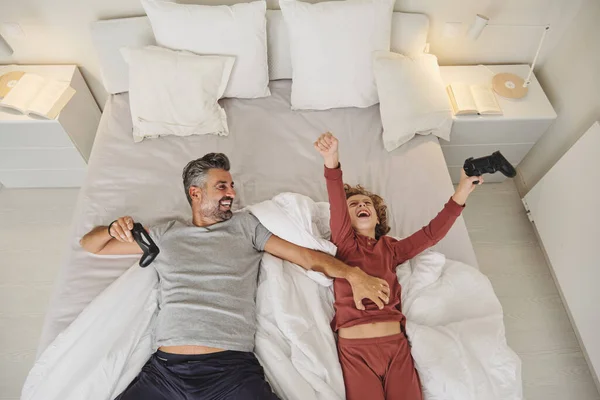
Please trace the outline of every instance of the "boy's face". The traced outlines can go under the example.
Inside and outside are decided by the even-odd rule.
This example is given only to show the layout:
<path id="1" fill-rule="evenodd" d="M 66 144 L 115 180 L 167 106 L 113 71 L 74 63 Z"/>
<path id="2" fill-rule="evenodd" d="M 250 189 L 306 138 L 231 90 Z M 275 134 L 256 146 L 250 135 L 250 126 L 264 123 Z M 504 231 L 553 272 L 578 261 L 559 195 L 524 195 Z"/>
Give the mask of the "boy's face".
<path id="1" fill-rule="evenodd" d="M 374 230 L 377 224 L 379 223 L 377 215 L 373 202 L 369 196 L 357 194 L 359 195 L 354 195 L 347 199 L 348 210 L 350 215 L 351 222 L 354 229 L 362 232 Z"/>

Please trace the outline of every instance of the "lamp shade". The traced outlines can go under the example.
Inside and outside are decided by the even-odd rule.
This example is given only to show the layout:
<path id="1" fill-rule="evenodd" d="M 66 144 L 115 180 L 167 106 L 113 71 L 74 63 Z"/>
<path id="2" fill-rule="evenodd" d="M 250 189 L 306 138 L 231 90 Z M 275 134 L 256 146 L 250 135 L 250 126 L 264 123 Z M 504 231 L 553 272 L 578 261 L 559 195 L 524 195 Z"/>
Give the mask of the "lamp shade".
<path id="1" fill-rule="evenodd" d="M 10 45 L 6 42 L 4 38 L 0 35 L 0 56 L 9 56 L 13 54 L 13 50 Z"/>
<path id="2" fill-rule="evenodd" d="M 476 40 L 481 34 L 485 27 L 488 23 L 489 22 L 489 18 L 483 15 L 477 13 L 474 23 L 472 24 L 467 32 L 467 36 L 473 40 Z"/>

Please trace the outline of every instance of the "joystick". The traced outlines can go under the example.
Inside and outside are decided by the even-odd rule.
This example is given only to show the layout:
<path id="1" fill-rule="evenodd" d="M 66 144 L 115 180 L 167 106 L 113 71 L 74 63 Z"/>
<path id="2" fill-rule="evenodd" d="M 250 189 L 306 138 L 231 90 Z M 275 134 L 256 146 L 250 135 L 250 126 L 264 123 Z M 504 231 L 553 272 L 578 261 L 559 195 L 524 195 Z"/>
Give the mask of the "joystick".
<path id="1" fill-rule="evenodd" d="M 507 177 L 513 178 L 516 174 L 516 170 L 508 160 L 502 155 L 500 151 L 497 151 L 490 155 L 478 158 L 468 158 L 465 162 L 463 167 L 467 176 L 479 176 L 485 173 L 489 173 L 491 174 L 499 171 Z M 480 181 L 474 181 L 474 184 L 478 184 Z"/>
<path id="2" fill-rule="evenodd" d="M 134 239 L 143 251 L 143 254 L 139 262 L 140 267 L 144 268 L 151 264 L 159 253 L 160 251 L 158 247 L 154 242 L 148 233 L 140 223 L 134 223 L 133 229 L 131 231 Z"/>

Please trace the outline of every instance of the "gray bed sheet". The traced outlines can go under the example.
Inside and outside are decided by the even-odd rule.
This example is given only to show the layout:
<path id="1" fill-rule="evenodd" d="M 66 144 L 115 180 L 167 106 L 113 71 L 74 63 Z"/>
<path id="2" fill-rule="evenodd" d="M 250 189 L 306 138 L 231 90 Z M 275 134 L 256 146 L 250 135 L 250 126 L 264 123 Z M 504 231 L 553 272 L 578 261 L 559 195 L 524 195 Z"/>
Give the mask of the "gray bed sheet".
<path id="1" fill-rule="evenodd" d="M 251 100 L 229 99 L 222 101 L 227 113 L 230 133 L 227 137 L 212 136 L 166 137 L 134 143 L 131 134 L 132 127 L 127 94 L 113 95 L 106 104 L 90 159 L 86 181 L 80 192 L 65 259 L 60 271 L 39 344 L 38 354 L 54 340 L 96 296 L 135 262 L 136 256 L 99 256 L 87 253 L 78 245 L 79 238 L 95 226 L 109 223 L 119 216 L 130 215 L 147 226 L 171 219 L 190 219 L 191 211 L 184 194 L 181 173 L 187 162 L 210 152 L 223 152 L 230 157 L 237 193 L 236 208 L 266 200 L 281 192 L 298 192 L 319 201 L 327 201 L 321 157 L 313 150 L 312 142 L 323 132 L 331 131 L 340 138 L 341 161 L 347 183 L 358 183 L 383 196 L 389 207 L 391 235 L 404 237 L 419 229 L 433 218 L 452 194 L 453 188 L 438 140 L 433 136 L 418 136 L 390 154 L 384 149 L 381 137 L 382 128 L 378 105 L 365 109 L 351 108 L 324 111 L 300 112 L 290 110 L 290 81 L 272 81 L 271 85 L 272 97 Z M 476 266 L 475 255 L 462 217 L 435 249 L 451 258 Z"/>

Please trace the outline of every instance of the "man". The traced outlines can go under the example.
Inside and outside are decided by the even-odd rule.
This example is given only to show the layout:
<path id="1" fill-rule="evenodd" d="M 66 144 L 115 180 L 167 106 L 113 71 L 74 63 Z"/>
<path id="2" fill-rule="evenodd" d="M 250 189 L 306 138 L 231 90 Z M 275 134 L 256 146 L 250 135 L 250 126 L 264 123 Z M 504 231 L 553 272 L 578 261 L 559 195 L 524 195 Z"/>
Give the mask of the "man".
<path id="1" fill-rule="evenodd" d="M 360 307 L 363 298 L 369 298 L 381 308 L 389 299 L 389 285 L 383 280 L 369 276 L 356 267 L 351 267 L 326 254 L 296 246 L 272 234 L 251 213 L 230 211 L 236 195 L 231 175 L 229 159 L 223 154 L 211 153 L 191 162 L 183 169 L 183 181 L 185 192 L 192 209 L 192 225 L 172 221 L 149 229 L 149 234 L 161 250 L 153 265 L 159 276 L 159 312 L 153 335 L 153 342 L 157 350 L 118 400 L 193 399 L 276 399 L 264 377 L 264 372 L 253 353 L 256 326 L 255 315 L 255 300 L 259 265 L 263 251 L 311 270 L 320 271 L 333 278 L 344 278 L 351 284 L 356 305 Z M 79 241 L 83 248 L 92 253 L 108 255 L 143 253 L 130 233 L 134 222 L 131 217 L 126 216 L 118 219 L 109 226 L 97 226 Z"/>

